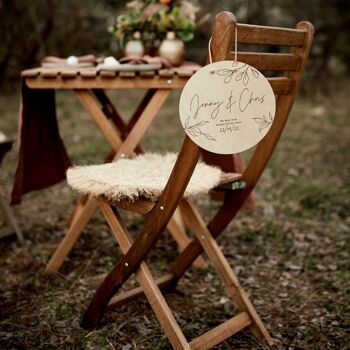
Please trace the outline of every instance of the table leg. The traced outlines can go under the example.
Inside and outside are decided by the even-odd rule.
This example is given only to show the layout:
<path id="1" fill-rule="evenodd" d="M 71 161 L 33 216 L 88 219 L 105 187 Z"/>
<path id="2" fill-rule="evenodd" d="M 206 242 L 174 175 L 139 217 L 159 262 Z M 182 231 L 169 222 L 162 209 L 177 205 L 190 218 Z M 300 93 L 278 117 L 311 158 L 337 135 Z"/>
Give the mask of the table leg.
<path id="1" fill-rule="evenodd" d="M 136 109 L 128 123 L 125 123 L 120 114 L 115 107 L 106 94 L 103 89 L 92 89 L 93 92 L 101 104 L 102 110 L 108 118 L 110 118 L 121 133 L 121 138 L 124 140 L 127 136 L 129 132 L 134 126 L 149 102 L 154 95 L 156 91 L 155 89 L 148 90 Z M 139 144 L 135 150 L 138 154 L 143 152 Z"/>
<path id="2" fill-rule="evenodd" d="M 91 218 L 95 212 L 97 208 L 97 201 L 94 199 L 89 197 L 87 201 L 82 208 L 79 214 L 72 223 L 66 234 L 64 238 L 60 243 L 54 254 L 47 265 L 45 269 L 46 272 L 54 272 L 58 271 L 64 260 L 71 250 L 74 244 L 80 235 L 82 231 Z"/>
<path id="3" fill-rule="evenodd" d="M 155 92 L 154 89 L 148 91 L 135 111 L 129 123 L 130 124 L 126 124 L 110 100 L 103 89 L 91 89 L 92 92 L 100 103 L 102 107 L 102 111 L 107 119 L 109 118 L 120 132 L 122 141 L 123 139 L 124 141 L 129 131 L 140 116 L 143 109 Z M 68 228 L 79 215 L 85 203 L 87 198 L 86 196 L 82 196 L 78 201 L 69 217 L 67 221 Z M 112 161 L 115 155 L 115 151 L 112 150 L 105 159 L 105 162 L 109 162 Z M 139 144 L 135 150 L 137 154 L 143 152 Z"/>
<path id="4" fill-rule="evenodd" d="M 155 92 L 148 103 L 142 111 L 124 142 L 123 141 L 100 108 L 92 93 L 87 90 L 76 90 L 76 93 L 83 106 L 91 116 L 115 152 L 114 161 L 122 156 L 130 156 L 140 142 L 146 132 L 165 101 L 171 90 L 165 89 L 160 89 Z M 71 225 L 67 232 L 65 237 L 57 249 L 46 268 L 46 272 L 53 272 L 59 269 L 64 259 L 69 253 L 84 228 L 96 210 L 97 207 L 94 199 L 89 198 L 86 203 L 82 205 L 72 219 Z"/>
<path id="5" fill-rule="evenodd" d="M 90 115 L 112 148 L 117 153 L 123 143 L 121 138 L 106 116 L 100 108 L 96 100 L 92 94 L 89 90 L 74 90 L 77 96 L 83 106 Z"/>

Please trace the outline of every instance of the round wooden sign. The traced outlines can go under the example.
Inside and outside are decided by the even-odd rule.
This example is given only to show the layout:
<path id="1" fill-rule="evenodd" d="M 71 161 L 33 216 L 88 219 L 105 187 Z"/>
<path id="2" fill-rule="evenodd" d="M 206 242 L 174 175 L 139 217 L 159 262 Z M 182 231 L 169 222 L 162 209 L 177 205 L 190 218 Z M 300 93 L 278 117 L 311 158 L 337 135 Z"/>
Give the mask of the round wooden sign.
<path id="1" fill-rule="evenodd" d="M 250 65 L 237 61 L 221 61 L 204 66 L 189 79 L 182 92 L 179 105 L 180 118 L 183 128 L 189 137 L 199 146 L 213 153 L 226 154 L 238 153 L 253 147 L 266 135 L 274 120 L 276 105 L 275 96 L 270 84 L 263 74 Z"/>

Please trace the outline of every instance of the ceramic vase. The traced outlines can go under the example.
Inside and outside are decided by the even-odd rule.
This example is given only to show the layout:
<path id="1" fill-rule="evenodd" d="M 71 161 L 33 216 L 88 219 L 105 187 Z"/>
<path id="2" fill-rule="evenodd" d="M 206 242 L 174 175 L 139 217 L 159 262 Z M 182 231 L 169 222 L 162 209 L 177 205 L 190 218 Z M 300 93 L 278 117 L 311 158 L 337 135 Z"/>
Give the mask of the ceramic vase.
<path id="1" fill-rule="evenodd" d="M 133 35 L 133 39 L 128 41 L 125 47 L 125 48 L 124 52 L 126 57 L 141 57 L 144 55 L 145 49 L 144 51 L 144 46 L 141 40 L 141 33 L 136 31 Z"/>
<path id="2" fill-rule="evenodd" d="M 162 42 L 159 48 L 159 55 L 162 57 L 166 58 L 175 66 L 179 66 L 183 63 L 184 59 L 185 52 L 185 48 L 184 44 L 180 39 L 176 38 L 175 32 L 168 32 L 166 38 Z"/>

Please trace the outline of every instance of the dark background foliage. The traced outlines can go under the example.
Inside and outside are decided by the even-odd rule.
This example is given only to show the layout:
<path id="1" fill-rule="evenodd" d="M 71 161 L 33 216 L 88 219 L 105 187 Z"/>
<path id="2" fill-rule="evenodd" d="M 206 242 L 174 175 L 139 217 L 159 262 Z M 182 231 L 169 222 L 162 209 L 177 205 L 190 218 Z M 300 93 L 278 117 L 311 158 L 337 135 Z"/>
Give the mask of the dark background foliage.
<path id="1" fill-rule="evenodd" d="M 21 0 L 0 0 L 0 35 L 1 39 L 0 50 L 0 88 L 8 90 L 14 85 L 10 82 L 17 81 L 21 70 L 38 64 L 43 56 L 50 55 L 67 56 L 72 54 L 77 55 L 91 53 L 98 55 L 119 55 L 117 44 L 111 34 L 107 32 L 107 27 L 113 23 L 116 15 L 125 9 L 125 1 L 113 0 L 94 1 L 90 0 L 35 0 L 31 1 Z M 212 22 L 216 13 L 221 10 L 233 11 L 240 22 L 268 25 L 287 26 L 294 26 L 299 20 L 309 20 L 314 24 L 316 32 L 311 56 L 308 81 L 322 81 L 324 87 L 330 79 L 349 72 L 350 66 L 350 2 L 346 0 L 235 0 L 223 0 L 217 1 L 205 0 L 200 2 L 202 9 L 201 14 L 208 12 L 212 15 L 210 20 L 201 25 L 197 31 L 195 40 L 187 44 L 189 58 L 201 62 L 206 55 L 205 43 L 210 33 Z M 199 4 L 198 0 L 193 2 Z"/>

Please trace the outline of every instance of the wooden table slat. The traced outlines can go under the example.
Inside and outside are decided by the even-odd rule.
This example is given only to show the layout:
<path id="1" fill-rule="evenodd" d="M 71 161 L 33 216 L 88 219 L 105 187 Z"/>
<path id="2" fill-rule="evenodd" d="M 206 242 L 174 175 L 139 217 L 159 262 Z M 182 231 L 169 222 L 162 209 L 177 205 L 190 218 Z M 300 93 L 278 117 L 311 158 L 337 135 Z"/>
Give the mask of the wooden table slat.
<path id="1" fill-rule="evenodd" d="M 79 71 L 74 69 L 61 69 L 60 72 L 59 72 L 63 79 L 64 78 L 74 78 L 79 75 Z"/>
<path id="2" fill-rule="evenodd" d="M 101 70 L 100 72 L 100 76 L 104 78 L 115 78 L 116 76 L 116 72 L 114 71 L 107 71 Z"/>
<path id="3" fill-rule="evenodd" d="M 132 71 L 128 72 L 119 72 L 119 76 L 122 78 L 134 78 L 136 76 L 136 72 L 131 72 Z"/>
<path id="4" fill-rule="evenodd" d="M 84 78 L 95 78 L 97 76 L 97 72 L 95 68 L 91 69 L 84 69 L 80 70 L 80 75 Z"/>
<path id="5" fill-rule="evenodd" d="M 173 70 L 167 69 L 162 69 L 158 71 L 159 76 L 166 78 L 169 78 L 174 76 L 175 72 Z"/>
<path id="6" fill-rule="evenodd" d="M 31 69 L 23 70 L 21 73 L 21 77 L 26 78 L 34 78 L 38 76 L 41 70 L 40 68 L 33 68 L 35 69 Z"/>
<path id="7" fill-rule="evenodd" d="M 40 72 L 40 76 L 44 78 L 54 78 L 58 77 L 59 73 L 60 72 L 56 69 L 51 69 L 51 68 L 49 69 L 42 69 Z"/>
<path id="8" fill-rule="evenodd" d="M 191 77 L 194 73 L 193 71 L 189 70 L 187 71 L 183 70 L 179 70 L 177 73 L 178 76 L 181 77 Z"/>
<path id="9" fill-rule="evenodd" d="M 145 72 L 140 72 L 140 76 L 146 78 L 154 77 L 156 74 L 156 72 L 154 71 L 143 71 Z"/>
<path id="10" fill-rule="evenodd" d="M 21 74 L 26 80 L 27 84 L 30 88 L 75 89 L 134 89 L 147 89 L 151 88 L 160 89 L 179 89 L 183 88 L 188 78 L 191 77 L 199 66 L 193 63 L 187 63 L 180 67 L 175 67 L 168 69 L 162 69 L 158 71 L 126 72 L 102 71 L 98 71 L 96 67 L 74 69 L 70 68 L 69 69 L 63 68 L 58 69 L 41 67 L 23 71 Z"/>

